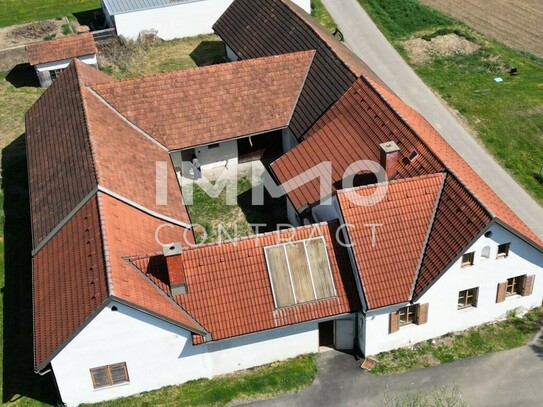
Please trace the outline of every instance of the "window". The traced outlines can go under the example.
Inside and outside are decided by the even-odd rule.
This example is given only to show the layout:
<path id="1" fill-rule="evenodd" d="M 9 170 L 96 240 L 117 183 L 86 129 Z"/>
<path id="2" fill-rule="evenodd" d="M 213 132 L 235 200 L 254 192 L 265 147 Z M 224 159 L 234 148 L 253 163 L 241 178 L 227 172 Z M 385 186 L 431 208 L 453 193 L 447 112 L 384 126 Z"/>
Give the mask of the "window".
<path id="1" fill-rule="evenodd" d="M 459 292 L 458 299 L 458 309 L 461 309 L 469 307 L 476 307 L 477 305 L 478 288 L 473 288 L 465 290 Z"/>
<path id="2" fill-rule="evenodd" d="M 209 150 L 210 149 L 216 149 L 220 147 L 220 143 L 213 143 L 215 144 L 210 144 L 207 146 Z"/>
<path id="3" fill-rule="evenodd" d="M 56 70 L 51 70 L 50 73 L 51 80 L 53 81 L 57 79 L 58 79 L 59 75 L 62 73 L 63 69 L 54 69 Z"/>
<path id="4" fill-rule="evenodd" d="M 428 315 L 429 303 L 423 304 L 416 304 L 408 306 L 401 308 L 397 311 L 389 314 L 389 333 L 393 333 L 399 330 L 401 326 L 412 324 L 421 325 L 427 323 L 428 319 Z"/>
<path id="5" fill-rule="evenodd" d="M 90 369 L 90 372 L 94 388 L 96 389 L 110 386 L 123 383 L 129 382 L 128 374 L 126 365 L 125 361 L 121 363 L 119 363 Z"/>
<path id="6" fill-rule="evenodd" d="M 416 150 L 412 150 L 414 151 L 411 151 L 407 158 L 409 162 L 413 162 L 418 156 L 419 155 L 417 151 Z"/>
<path id="7" fill-rule="evenodd" d="M 481 258 L 484 259 L 489 259 L 490 257 L 490 250 L 491 250 L 490 246 L 484 246 L 481 253 Z"/>
<path id="8" fill-rule="evenodd" d="M 508 297 L 515 295 L 527 296 L 532 294 L 533 290 L 535 275 L 523 275 L 521 276 L 513 277 L 508 279 L 508 280 L 498 284 L 497 287 L 496 303 L 503 302 Z"/>
<path id="9" fill-rule="evenodd" d="M 415 322 L 415 314 L 416 312 L 415 305 L 411 305 L 411 306 L 404 307 L 399 310 L 400 326 L 410 324 Z"/>
<path id="10" fill-rule="evenodd" d="M 518 277 L 514 277 L 507 280 L 506 291 L 506 296 L 516 295 L 521 295 L 523 283 L 523 281 L 526 276 L 516 276 Z"/>
<path id="11" fill-rule="evenodd" d="M 470 253 L 465 253 L 462 258 L 462 267 L 467 267 L 473 265 L 474 261 L 474 252 L 468 252 Z"/>
<path id="12" fill-rule="evenodd" d="M 507 257 L 509 253 L 510 243 L 506 243 L 498 245 L 498 249 L 497 258 Z"/>

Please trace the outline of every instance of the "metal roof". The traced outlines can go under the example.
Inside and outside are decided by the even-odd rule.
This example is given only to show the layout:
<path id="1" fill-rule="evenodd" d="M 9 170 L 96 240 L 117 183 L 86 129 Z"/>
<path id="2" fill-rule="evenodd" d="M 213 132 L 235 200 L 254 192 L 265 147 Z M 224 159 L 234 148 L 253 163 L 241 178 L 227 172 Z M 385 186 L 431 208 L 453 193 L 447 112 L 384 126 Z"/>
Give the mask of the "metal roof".
<path id="1" fill-rule="evenodd" d="M 172 6 L 182 3 L 189 3 L 203 0 L 103 0 L 104 5 L 110 15 L 114 15 L 149 9 Z"/>

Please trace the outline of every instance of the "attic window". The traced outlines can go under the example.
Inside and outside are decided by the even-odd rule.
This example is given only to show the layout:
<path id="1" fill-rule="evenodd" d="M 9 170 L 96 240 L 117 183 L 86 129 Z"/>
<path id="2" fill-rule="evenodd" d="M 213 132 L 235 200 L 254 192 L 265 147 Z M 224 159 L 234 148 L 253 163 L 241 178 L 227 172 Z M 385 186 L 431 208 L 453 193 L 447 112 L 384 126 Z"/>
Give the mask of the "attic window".
<path id="1" fill-rule="evenodd" d="M 468 267 L 473 265 L 474 263 L 474 252 L 468 252 L 470 253 L 465 253 L 462 257 L 462 267 Z"/>
<path id="2" fill-rule="evenodd" d="M 507 257 L 509 253 L 510 243 L 499 244 L 498 247 L 497 258 L 503 258 Z"/>
<path id="3" fill-rule="evenodd" d="M 418 157 L 419 153 L 415 150 L 413 150 L 409 155 L 407 158 L 408 158 L 409 162 L 412 162 Z"/>
<path id="4" fill-rule="evenodd" d="M 322 237 L 315 238 L 266 247 L 264 249 L 276 309 L 336 296 L 336 293 L 325 243 Z"/>
<path id="5" fill-rule="evenodd" d="M 108 365 L 90 369 L 90 372 L 93 385 L 95 389 L 106 387 L 129 382 L 129 380 L 126 363 L 122 362 L 116 364 Z"/>

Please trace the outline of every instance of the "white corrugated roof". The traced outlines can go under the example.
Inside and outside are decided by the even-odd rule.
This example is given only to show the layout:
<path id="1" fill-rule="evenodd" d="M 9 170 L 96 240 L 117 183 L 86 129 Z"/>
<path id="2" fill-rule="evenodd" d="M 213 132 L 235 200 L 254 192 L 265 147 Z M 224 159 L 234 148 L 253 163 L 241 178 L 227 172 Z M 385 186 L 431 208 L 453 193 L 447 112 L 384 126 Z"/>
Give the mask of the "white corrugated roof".
<path id="1" fill-rule="evenodd" d="M 103 0 L 103 2 L 110 15 L 113 15 L 125 13 L 142 10 L 171 6 L 181 3 L 187 3 L 202 0 Z"/>

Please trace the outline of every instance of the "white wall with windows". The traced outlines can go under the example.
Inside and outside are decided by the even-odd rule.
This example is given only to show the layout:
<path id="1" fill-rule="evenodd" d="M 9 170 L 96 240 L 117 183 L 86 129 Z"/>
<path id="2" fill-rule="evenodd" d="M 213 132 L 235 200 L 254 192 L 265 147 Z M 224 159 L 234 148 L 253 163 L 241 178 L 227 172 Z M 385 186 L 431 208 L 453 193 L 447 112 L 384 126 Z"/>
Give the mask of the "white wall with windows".
<path id="1" fill-rule="evenodd" d="M 428 304 L 427 322 L 419 325 L 415 323 L 401 325 L 396 332 L 390 333 L 390 313 L 398 310 L 400 306 L 368 312 L 360 323 L 363 330 L 360 339 L 362 351 L 367 355 L 376 354 L 380 352 L 411 345 L 424 340 L 440 336 L 452 331 L 459 331 L 488 322 L 505 318 L 508 311 L 530 309 L 541 305 L 543 298 L 543 254 L 500 225 L 494 224 L 489 230 L 491 237 L 481 236 L 465 253 L 473 253 L 473 264 L 468 264 L 462 256 L 440 277 L 416 303 L 421 304 Z M 534 276 L 532 294 L 523 296 L 519 287 L 518 293 L 507 293 L 502 302 L 497 302 L 499 284 L 503 287 L 504 283 L 515 277 L 521 277 L 521 285 L 523 276 Z M 473 298 L 459 298 L 459 292 L 477 288 L 476 303 L 472 306 Z M 498 255 L 499 245 L 510 243 L 507 255 Z M 468 306 L 460 306 L 459 302 L 463 304 Z"/>
<path id="2" fill-rule="evenodd" d="M 191 336 L 188 331 L 122 304 L 114 303 L 101 311 L 51 362 L 62 400 L 69 406 L 118 398 L 190 380 L 218 375 L 318 351 L 318 323 L 310 322 L 209 343 L 193 346 Z M 102 386 L 108 382 L 108 374 L 114 378 L 114 385 Z M 128 382 L 123 379 L 123 363 L 125 363 Z M 113 304 L 118 311 L 112 311 Z M 97 383 L 102 387 L 94 388 Z"/>

